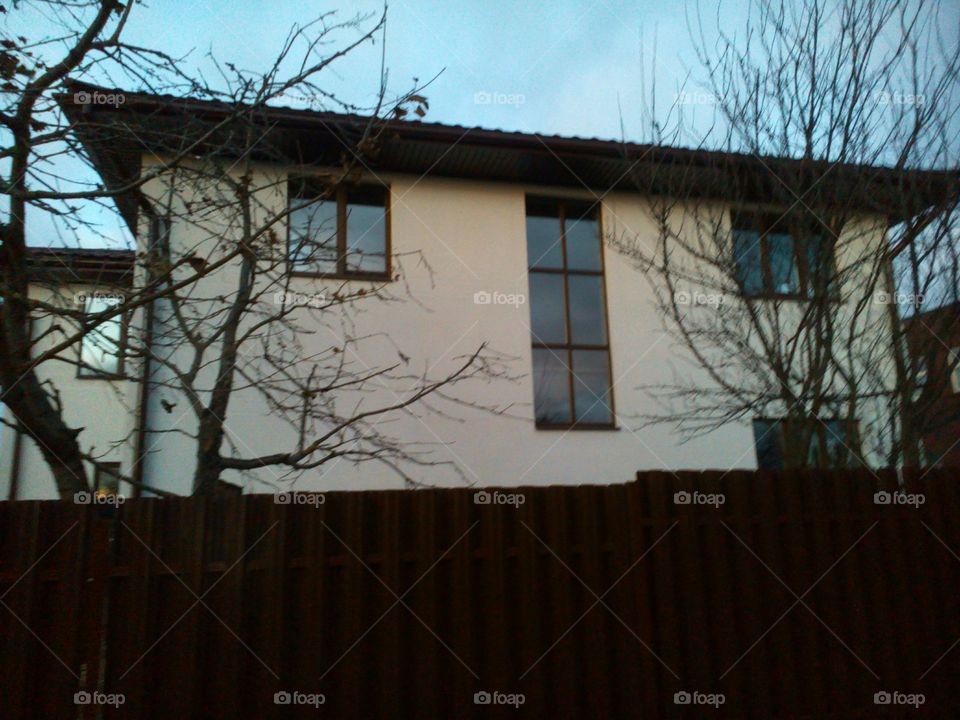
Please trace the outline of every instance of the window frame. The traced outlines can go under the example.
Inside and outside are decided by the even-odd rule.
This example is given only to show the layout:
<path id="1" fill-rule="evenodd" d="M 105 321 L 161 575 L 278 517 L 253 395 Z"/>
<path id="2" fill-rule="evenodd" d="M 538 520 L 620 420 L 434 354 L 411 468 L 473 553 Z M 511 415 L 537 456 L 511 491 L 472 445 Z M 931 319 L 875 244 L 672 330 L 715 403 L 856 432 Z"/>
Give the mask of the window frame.
<path id="1" fill-rule="evenodd" d="M 113 373 L 93 369 L 83 363 L 83 344 L 90 332 L 84 332 L 78 343 L 78 356 L 76 374 L 76 378 L 80 380 L 121 380 L 126 379 L 125 372 L 126 348 L 128 340 L 128 313 L 122 311 L 117 318 L 120 324 L 120 334 L 117 351 L 117 371 Z M 89 294 L 94 295 L 100 294 L 107 295 L 112 293 L 99 290 L 94 290 Z M 85 299 L 84 304 L 84 315 L 87 315 Z"/>
<path id="2" fill-rule="evenodd" d="M 830 280 L 823 295 L 816 293 L 810 279 L 812 275 L 809 266 L 808 242 L 810 236 L 799 238 L 791 231 L 790 218 L 777 216 L 768 212 L 742 211 L 732 210 L 731 215 L 731 252 L 734 247 L 733 235 L 739 231 L 758 233 L 762 287 L 760 292 L 746 292 L 740 280 L 735 252 L 733 259 L 735 273 L 741 296 L 750 299 L 808 301 L 822 299 L 837 301 L 839 294 L 837 284 L 837 269 L 834 243 L 827 235 L 829 228 L 815 216 L 813 222 L 818 223 L 825 231 L 816 236 L 829 245 Z M 777 292 L 774 286 L 770 247 L 770 236 L 776 234 L 788 235 L 792 242 L 792 266 L 797 276 L 797 291 L 788 293 Z"/>
<path id="3" fill-rule="evenodd" d="M 534 386 L 534 423 L 537 430 L 619 430 L 615 406 L 611 342 L 606 280 L 605 254 L 603 242 L 602 203 L 598 200 L 564 197 L 556 197 L 528 194 L 525 198 L 525 240 L 526 236 L 526 218 L 530 217 L 529 208 L 531 202 L 555 205 L 557 214 L 556 220 L 559 224 L 562 264 L 561 268 L 547 268 L 533 267 L 528 253 L 527 262 L 528 285 L 530 276 L 534 273 L 561 276 L 563 280 L 565 343 L 542 342 L 534 338 L 531 326 L 531 368 L 533 364 L 533 350 L 546 350 L 559 359 L 567 374 L 567 386 L 570 422 L 539 422 L 536 417 L 536 390 Z M 577 421 L 576 416 L 576 373 L 573 368 L 573 353 L 577 351 L 602 351 L 606 353 L 608 386 L 606 396 L 606 405 L 610 411 L 610 421 L 602 423 Z M 599 278 L 601 298 L 603 303 L 604 344 L 573 343 L 568 279 L 570 275 Z M 586 205 L 593 212 L 597 227 L 597 237 L 600 266 L 598 270 L 569 270 L 566 242 L 566 223 L 567 205 Z M 530 303 L 532 314 L 532 299 Z"/>
<path id="4" fill-rule="evenodd" d="M 336 203 L 337 267 L 336 272 L 322 272 L 313 270 L 297 269 L 296 264 L 291 256 L 292 225 L 290 221 L 291 201 L 295 199 L 311 200 L 294 192 L 296 186 L 306 187 L 319 185 L 322 181 L 309 176 L 288 177 L 287 190 L 287 211 L 285 255 L 290 275 L 297 277 L 351 280 L 392 281 L 391 187 L 387 184 L 369 182 L 338 186 L 329 196 L 323 198 L 323 193 L 318 193 L 314 200 L 332 200 Z M 384 226 L 384 270 L 373 272 L 347 271 L 347 210 L 350 192 L 363 192 L 373 190 L 383 193 Z"/>

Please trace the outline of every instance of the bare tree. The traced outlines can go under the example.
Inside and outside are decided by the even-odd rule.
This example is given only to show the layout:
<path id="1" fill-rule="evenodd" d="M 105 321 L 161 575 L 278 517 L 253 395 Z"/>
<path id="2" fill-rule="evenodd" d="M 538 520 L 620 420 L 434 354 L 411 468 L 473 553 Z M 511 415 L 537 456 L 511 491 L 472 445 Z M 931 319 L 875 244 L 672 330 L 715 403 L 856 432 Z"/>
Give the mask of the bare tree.
<path id="1" fill-rule="evenodd" d="M 702 13 L 690 25 L 704 85 L 700 93 L 680 92 L 664 117 L 649 103 L 653 147 L 627 147 L 629 158 L 636 158 L 631 180 L 650 199 L 648 212 L 655 238 L 622 230 L 611 233 L 610 243 L 633 261 L 652 285 L 665 326 L 707 385 L 678 369 L 674 384 L 650 389 L 660 406 L 643 421 L 672 423 L 691 436 L 733 421 L 767 418 L 778 422 L 758 426 L 758 434 L 783 430 L 783 462 L 789 466 L 875 462 L 920 464 L 918 420 L 937 396 L 936 382 L 917 394 L 921 372 L 904 339 L 903 314 L 958 298 L 958 210 L 957 101 L 960 46 L 939 21 L 936 3 L 893 0 L 775 2 L 751 2 L 746 26 L 734 34 L 718 27 L 716 41 L 708 40 Z M 692 125 L 685 104 L 700 97 L 715 111 L 709 127 Z M 662 146 L 691 144 L 697 150 L 668 152 Z"/>
<path id="2" fill-rule="evenodd" d="M 332 12 L 291 30 L 268 69 L 254 73 L 210 58 L 213 81 L 161 50 L 132 46 L 120 39 L 134 5 L 106 1 L 82 3 L 44 3 L 60 19 L 64 32 L 39 38 L 9 37 L 2 40 L 4 156 L 10 163 L 3 190 L 11 205 L 2 227 L 0 373 L 4 403 L 11 409 L 17 427 L 37 443 L 64 498 L 89 486 L 83 461 L 97 461 L 104 448 L 83 448 L 80 428 L 66 424 L 59 389 L 42 379 L 42 366 L 49 362 L 77 363 L 76 346 L 119 317 L 130 318 L 125 377 L 148 372 L 156 388 L 177 389 L 195 415 L 196 469 L 193 490 L 211 493 L 224 469 L 246 470 L 275 464 L 302 471 L 341 456 L 351 459 L 373 458 L 399 468 L 401 461 L 430 462 L 375 427 L 377 416 L 407 410 L 455 382 L 491 370 L 479 348 L 448 375 L 433 377 L 398 366 L 361 368 L 345 359 L 363 338 L 343 336 L 319 356 L 303 357 L 298 337 L 362 301 L 380 295 L 381 287 L 341 287 L 321 302 L 289 293 L 286 252 L 278 240 L 290 209 L 277 210 L 266 197 L 281 188 L 275 177 L 260 186 L 253 158 L 291 161 L 277 147 L 267 148 L 266 105 L 285 96 L 310 97 L 329 107 L 367 114 L 370 119 L 363 133 L 344 148 L 343 159 L 324 183 L 322 193 L 335 193 L 375 149 L 386 119 L 414 110 L 422 115 L 427 103 L 416 87 L 388 101 L 385 69 L 372 107 L 362 108 L 343 102 L 319 84 L 329 66 L 385 31 L 385 16 L 340 19 Z M 122 216 L 148 243 L 139 244 L 133 282 L 120 289 L 119 299 L 91 316 L 66 293 L 42 298 L 30 297 L 27 220 L 44 214 L 75 241 L 96 227 L 82 210 L 91 205 Z M 294 440 L 272 453 L 243 457 L 226 442 L 226 419 L 232 395 L 247 389 L 261 393 L 269 409 L 294 427 Z M 110 90 L 119 78 L 175 105 L 177 96 L 216 105 L 215 119 L 197 117 L 138 136 L 114 114 L 91 112 L 101 100 L 117 110 L 131 94 Z M 91 179 L 90 171 L 118 146 L 140 145 L 148 135 L 162 161 L 128 176 Z M 404 391 L 392 401 L 373 408 L 349 407 L 338 397 L 387 380 L 404 383 Z M 199 239 L 193 247 L 171 247 L 165 238 L 190 224 Z M 244 360 L 243 349 L 256 346 L 258 367 Z M 77 83 L 77 78 L 100 80 L 100 86 Z M 210 221 L 218 213 L 229 215 L 230 222 Z M 143 484 L 136 471 L 125 480 Z"/>

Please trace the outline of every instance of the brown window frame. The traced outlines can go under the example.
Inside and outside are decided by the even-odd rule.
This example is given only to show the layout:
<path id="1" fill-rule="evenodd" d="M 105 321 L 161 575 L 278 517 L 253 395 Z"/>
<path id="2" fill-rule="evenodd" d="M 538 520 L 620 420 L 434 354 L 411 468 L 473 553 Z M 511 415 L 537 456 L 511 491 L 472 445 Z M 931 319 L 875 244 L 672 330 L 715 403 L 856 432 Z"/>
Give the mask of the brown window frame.
<path id="1" fill-rule="evenodd" d="M 790 218 L 777 216 L 769 213 L 745 212 L 733 212 L 731 222 L 732 234 L 740 231 L 757 232 L 760 251 L 761 275 L 763 287 L 759 292 L 747 292 L 741 284 L 741 296 L 752 299 L 787 300 L 807 301 L 821 299 L 836 300 L 839 294 L 836 285 L 837 270 L 834 243 L 827 235 L 830 231 L 824 226 L 824 232 L 819 235 L 827 243 L 829 256 L 830 276 L 826 296 L 821 296 L 815 292 L 810 281 L 811 273 L 808 266 L 807 237 L 800 238 L 790 229 Z M 796 270 L 797 278 L 797 292 L 785 293 L 777 292 L 774 287 L 769 245 L 770 234 L 785 234 L 791 236 L 793 248 L 793 266 Z M 814 217 L 811 222 L 823 223 Z"/>
<path id="2" fill-rule="evenodd" d="M 290 274 L 297 277 L 320 278 L 351 280 L 392 281 L 391 198 L 390 186 L 385 184 L 365 183 L 339 187 L 325 197 L 321 186 L 309 177 L 293 177 L 288 180 L 288 212 L 293 199 L 333 200 L 336 202 L 337 234 L 337 269 L 333 272 L 325 272 L 297 269 L 291 255 L 292 228 L 288 218 L 287 224 L 286 257 Z M 384 270 L 373 272 L 351 271 L 347 269 L 347 207 L 351 193 L 361 193 L 371 191 L 383 192 L 384 224 Z M 295 193 L 295 187 L 306 188 L 312 185 L 319 190 L 315 195 L 308 197 Z"/>
<path id="3" fill-rule="evenodd" d="M 614 397 L 612 357 L 610 342 L 609 309 L 607 298 L 601 202 L 596 200 L 527 195 L 525 207 L 532 203 L 543 203 L 556 205 L 560 231 L 562 262 L 562 268 L 537 268 L 531 266 L 528 256 L 527 275 L 538 274 L 562 275 L 563 279 L 565 333 L 567 339 L 566 343 L 549 343 L 537 341 L 531 334 L 531 346 L 533 350 L 548 350 L 562 360 L 568 379 L 568 398 L 571 421 L 557 423 L 539 422 L 536 417 L 534 397 L 534 416 L 536 430 L 618 430 Z M 575 402 L 576 374 L 573 368 L 573 352 L 578 350 L 593 351 L 605 351 L 607 358 L 608 387 L 606 404 L 610 411 L 610 422 L 604 423 L 581 422 L 577 420 Z M 600 277 L 605 343 L 601 344 L 572 343 L 568 276 L 572 275 Z M 566 213 L 568 205 L 588 205 L 596 217 L 600 262 L 600 270 L 572 270 L 568 268 L 566 240 Z M 525 218 L 529 214 L 525 208 Z"/>
<path id="4" fill-rule="evenodd" d="M 104 380 L 113 381 L 126 379 L 125 372 L 126 349 L 128 341 L 129 319 L 128 314 L 123 312 L 117 318 L 120 323 L 120 337 L 117 350 L 117 371 L 113 373 L 95 370 L 83 364 L 83 344 L 90 333 L 85 332 L 79 340 L 78 349 L 78 359 L 76 373 L 76 378 L 80 380 Z M 99 294 L 108 295 L 112 292 L 96 290 L 91 294 Z M 86 315 L 86 305 L 84 305 L 84 315 Z"/>

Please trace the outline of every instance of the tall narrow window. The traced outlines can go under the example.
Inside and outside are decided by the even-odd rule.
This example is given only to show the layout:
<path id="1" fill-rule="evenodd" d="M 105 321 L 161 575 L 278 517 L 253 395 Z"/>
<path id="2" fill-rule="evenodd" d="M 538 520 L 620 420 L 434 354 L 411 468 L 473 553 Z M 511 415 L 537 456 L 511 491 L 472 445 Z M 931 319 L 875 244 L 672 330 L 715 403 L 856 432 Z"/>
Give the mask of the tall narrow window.
<path id="1" fill-rule="evenodd" d="M 122 374 L 122 360 L 123 322 L 122 316 L 118 314 L 87 330 L 81 339 L 80 362 L 78 369 L 78 377 L 91 378 L 115 377 Z M 122 302 L 120 295 L 114 295 L 97 292 L 93 292 L 84 296 L 84 308 L 86 316 L 93 316 L 111 309 Z"/>
<path id="2" fill-rule="evenodd" d="M 598 205 L 582 202 L 527 198 L 527 245 L 529 276 L 535 420 L 538 427 L 608 428 L 614 425 L 602 251 Z"/>
<path id="3" fill-rule="evenodd" d="M 289 191 L 290 212 L 288 219 L 288 256 L 292 272 L 305 275 L 385 279 L 389 274 L 387 189 L 380 186 L 358 186 L 330 191 L 304 179 L 290 182 Z"/>

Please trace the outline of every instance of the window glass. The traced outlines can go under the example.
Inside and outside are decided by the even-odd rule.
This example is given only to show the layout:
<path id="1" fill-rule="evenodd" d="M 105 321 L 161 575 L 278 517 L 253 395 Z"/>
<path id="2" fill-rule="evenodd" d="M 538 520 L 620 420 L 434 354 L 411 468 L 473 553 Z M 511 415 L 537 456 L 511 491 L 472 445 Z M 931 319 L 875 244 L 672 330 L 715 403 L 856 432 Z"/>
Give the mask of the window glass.
<path id="1" fill-rule="evenodd" d="M 601 345 L 606 343 L 605 317 L 602 276 L 594 275 L 569 275 L 568 280 L 569 304 L 570 308 L 571 342 L 575 344 Z"/>
<path id="2" fill-rule="evenodd" d="M 533 348 L 533 376 L 536 422 L 540 424 L 562 424 L 570 422 L 569 373 L 566 363 L 567 351 Z"/>
<path id="3" fill-rule="evenodd" d="M 574 403 L 577 422 L 596 424 L 610 424 L 614 419 L 609 399 L 610 387 L 608 352 L 604 350 L 572 350 L 574 381 Z"/>
<path id="4" fill-rule="evenodd" d="M 381 273 L 386 272 L 386 226 L 385 209 L 382 197 L 356 197 L 350 195 L 347 204 L 347 243 L 346 266 L 347 272 L 358 272 Z"/>
<path id="5" fill-rule="evenodd" d="M 807 260 L 807 296 L 812 297 L 822 288 L 832 294 L 835 290 L 834 265 L 832 244 L 820 235 L 811 235 L 806 238 Z"/>
<path id="6" fill-rule="evenodd" d="M 766 238 L 772 288 L 774 293 L 780 295 L 791 295 L 797 293 L 799 284 L 793 238 L 788 233 L 775 233 L 771 232 Z"/>
<path id="7" fill-rule="evenodd" d="M 758 468 L 769 470 L 782 469 L 784 465 L 781 432 L 781 424 L 774 420 L 753 420 L 753 427 L 754 440 L 756 452 Z"/>
<path id="8" fill-rule="evenodd" d="M 745 295 L 757 295 L 762 293 L 764 287 L 761 259 L 760 236 L 758 232 L 750 230 L 735 230 L 733 236 L 733 246 L 737 280 Z"/>
<path id="9" fill-rule="evenodd" d="M 528 263 L 531 268 L 560 269 L 563 265 L 563 252 L 560 234 L 560 224 L 559 217 L 528 216 L 526 221 Z"/>
<path id="10" fill-rule="evenodd" d="M 381 187 L 352 187 L 339 190 L 328 197 L 317 198 L 324 190 L 310 187 L 306 181 L 290 181 L 291 212 L 288 217 L 289 232 L 288 255 L 294 272 L 339 275 L 385 274 L 388 268 L 387 245 L 387 190 Z"/>
<path id="11" fill-rule="evenodd" d="M 290 259 L 296 270 L 305 272 L 330 273 L 337 273 L 337 201 L 330 199 L 315 201 L 295 200 L 296 205 L 289 215 L 290 231 Z"/>
<path id="12" fill-rule="evenodd" d="M 552 273 L 530 273 L 530 296 L 531 329 L 534 343 L 566 343 L 566 306 L 564 296 L 563 275 Z"/>
<path id="13" fill-rule="evenodd" d="M 122 318 L 118 315 L 88 331 L 81 340 L 80 376 L 116 375 L 120 373 L 120 348 L 122 333 Z M 121 297 L 95 293 L 85 298 L 85 314 L 92 315 L 103 312 L 121 303 Z"/>
<path id="14" fill-rule="evenodd" d="M 602 267 L 601 254 L 601 246 L 599 234 L 599 227 L 596 219 L 589 216 L 572 216 L 566 218 L 565 225 L 566 235 L 567 268 L 574 270 L 600 271 Z"/>
<path id="15" fill-rule="evenodd" d="M 951 374 L 951 383 L 953 392 L 960 393 L 960 347 L 951 349 L 949 357 L 951 362 L 956 363 Z"/>
<path id="16" fill-rule="evenodd" d="M 117 494 L 119 489 L 120 467 L 122 466 L 117 462 L 105 462 L 96 464 L 95 475 L 96 494 L 103 496 L 113 496 Z"/>

